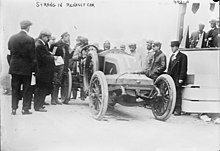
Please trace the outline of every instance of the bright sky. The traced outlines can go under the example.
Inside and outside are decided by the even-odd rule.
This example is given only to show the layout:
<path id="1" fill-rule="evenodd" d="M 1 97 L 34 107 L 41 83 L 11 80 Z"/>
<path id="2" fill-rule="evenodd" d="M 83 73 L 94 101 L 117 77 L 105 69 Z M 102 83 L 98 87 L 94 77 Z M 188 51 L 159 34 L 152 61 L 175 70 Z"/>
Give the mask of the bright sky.
<path id="1" fill-rule="evenodd" d="M 30 35 L 35 38 L 37 37 L 42 29 L 49 29 L 56 38 L 58 40 L 61 34 L 66 31 L 70 33 L 71 37 L 71 46 L 75 45 L 75 39 L 78 35 L 82 35 L 88 37 L 90 43 L 98 42 L 101 48 L 104 40 L 109 40 L 113 46 L 119 47 L 121 44 L 138 43 L 138 51 L 143 52 L 145 48 L 145 42 L 147 39 L 151 39 L 162 42 L 162 49 L 169 58 L 170 56 L 170 46 L 169 48 L 170 41 L 176 39 L 177 20 L 178 18 L 178 4 L 176 4 L 171 0 L 73 0 L 5 0 L 1 0 L 1 18 L 3 23 L 1 25 L 1 36 L 2 40 L 0 44 L 2 51 L 1 50 L 2 72 L 3 74 L 7 73 L 8 67 L 5 59 L 8 52 L 7 43 L 10 36 L 20 31 L 19 24 L 21 20 L 28 19 L 32 21 L 33 25 L 30 31 Z M 219 10 L 218 4 L 212 13 L 209 9 L 209 2 L 213 2 L 210 0 L 200 0 L 200 8 L 196 14 L 193 14 L 191 10 L 192 4 L 192 0 L 188 5 L 186 14 L 185 27 L 190 24 L 190 32 L 197 30 L 198 23 L 203 23 L 206 25 L 205 30 L 209 30 L 209 25 L 208 21 L 213 18 L 217 19 Z M 65 3 L 86 3 L 93 3 L 96 7 L 67 7 Z M 46 2 L 50 3 L 52 2 L 57 6 L 55 7 L 37 7 L 38 4 L 42 4 Z M 63 7 L 57 7 L 61 2 Z"/>

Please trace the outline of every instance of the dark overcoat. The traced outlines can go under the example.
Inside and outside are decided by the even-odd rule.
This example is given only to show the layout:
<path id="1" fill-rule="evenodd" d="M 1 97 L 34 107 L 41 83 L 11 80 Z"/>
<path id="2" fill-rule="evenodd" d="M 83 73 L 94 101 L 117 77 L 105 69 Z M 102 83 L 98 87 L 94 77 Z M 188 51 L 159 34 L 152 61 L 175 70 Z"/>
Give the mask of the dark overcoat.
<path id="1" fill-rule="evenodd" d="M 211 38 L 211 40 L 209 40 L 208 46 L 211 47 L 220 47 L 219 37 L 218 33 L 219 35 L 219 28 L 215 28 L 210 30 L 209 31 L 207 34 L 207 39 Z"/>
<path id="2" fill-rule="evenodd" d="M 10 67 L 9 68 L 9 74 L 25 75 L 30 76 L 33 70 L 34 70 L 35 56 L 35 43 L 33 38 L 28 35 L 25 31 L 20 31 L 20 32 L 12 36 L 9 40 L 8 44 L 8 48 L 10 51 L 11 56 L 9 62 Z"/>
<path id="3" fill-rule="evenodd" d="M 54 62 L 54 58 L 52 54 L 49 50 L 46 44 L 44 44 L 42 40 L 38 39 L 35 44 L 36 46 L 35 50 L 36 48 L 37 65 L 37 74 L 36 72 L 37 80 L 37 84 L 44 84 L 50 86 L 52 85 L 52 81 L 54 69 L 55 64 Z"/>
<path id="4" fill-rule="evenodd" d="M 184 54 L 180 52 L 177 53 L 179 54 L 177 54 L 175 59 L 172 61 L 170 57 L 170 61 L 168 67 L 168 73 L 173 79 L 177 87 L 180 86 L 186 82 L 187 74 L 187 56 Z M 180 85 L 179 80 L 183 80 L 183 83 L 181 84 Z"/>

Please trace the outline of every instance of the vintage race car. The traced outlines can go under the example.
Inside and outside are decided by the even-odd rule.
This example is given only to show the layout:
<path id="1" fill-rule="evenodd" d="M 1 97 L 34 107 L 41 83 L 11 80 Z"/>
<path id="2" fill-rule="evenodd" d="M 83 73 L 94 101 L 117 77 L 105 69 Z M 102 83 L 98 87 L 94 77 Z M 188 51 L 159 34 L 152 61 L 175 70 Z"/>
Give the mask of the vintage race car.
<path id="1" fill-rule="evenodd" d="M 79 69 L 77 74 L 73 75 L 71 71 L 68 72 L 69 80 L 67 97 L 70 98 L 71 93 L 73 90 L 77 92 L 76 88 L 83 90 L 85 95 L 89 97 L 89 104 L 93 118 L 101 120 L 104 116 L 108 107 L 113 107 L 117 103 L 126 106 L 138 106 L 147 107 L 151 108 L 154 115 L 156 119 L 164 121 L 168 119 L 173 112 L 175 106 L 176 98 L 176 92 L 175 85 L 172 79 L 169 75 L 165 74 L 160 75 L 155 81 L 149 78 L 143 74 L 132 74 L 139 69 L 136 59 L 132 56 L 121 50 L 115 49 L 104 51 L 98 50 L 94 45 L 88 45 L 82 48 L 81 52 L 87 51 L 86 58 L 83 58 L 78 61 Z"/>

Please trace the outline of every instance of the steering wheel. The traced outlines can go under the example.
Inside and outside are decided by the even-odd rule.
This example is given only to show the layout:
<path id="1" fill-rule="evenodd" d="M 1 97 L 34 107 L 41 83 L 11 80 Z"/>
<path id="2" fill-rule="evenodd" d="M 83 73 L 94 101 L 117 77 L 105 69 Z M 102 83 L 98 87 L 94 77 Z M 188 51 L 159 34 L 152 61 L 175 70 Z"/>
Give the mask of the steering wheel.
<path id="1" fill-rule="evenodd" d="M 87 55 L 89 50 L 91 49 L 89 48 L 94 48 L 96 51 L 97 53 L 98 49 L 96 46 L 92 45 L 86 45 L 82 47 L 80 51 L 81 57 L 83 59 L 85 59 Z M 85 55 L 83 54 L 84 50 L 86 52 Z"/>

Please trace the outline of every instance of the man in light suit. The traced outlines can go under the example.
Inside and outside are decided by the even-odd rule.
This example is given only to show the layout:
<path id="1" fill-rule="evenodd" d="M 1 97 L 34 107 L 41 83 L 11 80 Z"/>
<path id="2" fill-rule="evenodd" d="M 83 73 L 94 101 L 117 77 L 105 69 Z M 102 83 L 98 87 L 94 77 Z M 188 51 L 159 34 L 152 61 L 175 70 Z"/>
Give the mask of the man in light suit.
<path id="1" fill-rule="evenodd" d="M 182 84 L 183 86 L 186 81 L 187 73 L 187 56 L 181 52 L 179 50 L 179 45 L 180 45 L 179 41 L 171 41 L 171 48 L 173 53 L 170 59 L 170 61 L 168 67 L 168 74 L 173 78 L 176 88 L 177 94 L 176 103 L 174 111 L 174 115 L 181 115 L 182 107 L 182 96 L 181 92 Z"/>
<path id="2" fill-rule="evenodd" d="M 8 48 L 10 51 L 11 56 L 9 62 L 10 67 L 9 68 L 9 73 L 12 77 L 11 81 L 12 89 L 12 115 L 16 114 L 17 107 L 18 109 L 19 96 L 21 93 L 21 85 L 23 85 L 23 101 L 22 114 L 33 114 L 28 110 L 30 109 L 31 99 L 30 87 L 31 83 L 31 78 L 32 72 L 34 69 L 35 52 L 35 48 L 34 39 L 28 35 L 28 33 L 32 24 L 29 20 L 25 20 L 21 22 L 20 23 L 21 31 L 18 33 L 10 37 L 8 44 Z"/>

